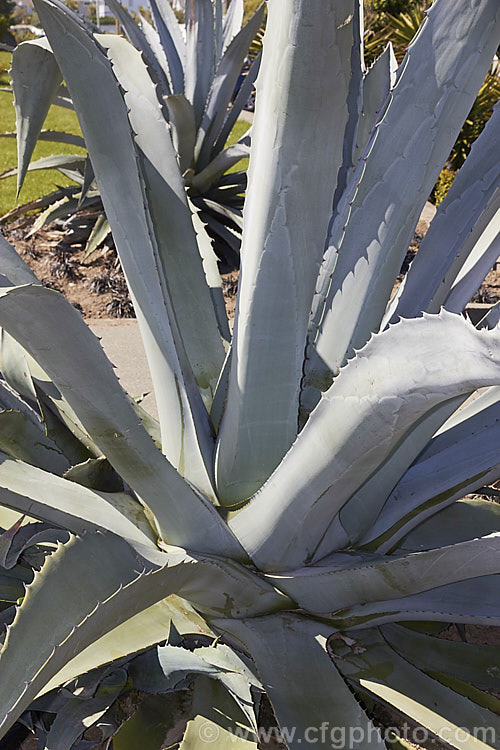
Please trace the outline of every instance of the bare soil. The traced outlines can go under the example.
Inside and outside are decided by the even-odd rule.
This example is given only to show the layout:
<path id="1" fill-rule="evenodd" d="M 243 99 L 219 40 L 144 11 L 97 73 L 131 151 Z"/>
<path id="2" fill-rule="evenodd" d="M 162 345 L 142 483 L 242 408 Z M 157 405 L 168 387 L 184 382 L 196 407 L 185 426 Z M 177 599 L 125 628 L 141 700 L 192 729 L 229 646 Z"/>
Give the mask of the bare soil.
<path id="1" fill-rule="evenodd" d="M 85 246 L 92 226 L 99 214 L 90 210 L 80 212 L 70 227 L 65 227 L 63 221 L 56 221 L 30 235 L 35 216 L 24 216 L 2 227 L 3 233 L 44 285 L 62 292 L 71 303 L 80 310 L 84 318 L 112 318 L 135 317 L 123 274 L 111 239 L 89 256 L 85 258 Z M 500 299 L 500 263 L 489 273 L 473 301 L 493 304 Z M 238 280 L 238 271 L 223 275 L 223 288 L 229 320 L 234 318 Z M 420 221 L 401 269 L 397 284 L 402 281 L 426 231 L 428 225 Z"/>

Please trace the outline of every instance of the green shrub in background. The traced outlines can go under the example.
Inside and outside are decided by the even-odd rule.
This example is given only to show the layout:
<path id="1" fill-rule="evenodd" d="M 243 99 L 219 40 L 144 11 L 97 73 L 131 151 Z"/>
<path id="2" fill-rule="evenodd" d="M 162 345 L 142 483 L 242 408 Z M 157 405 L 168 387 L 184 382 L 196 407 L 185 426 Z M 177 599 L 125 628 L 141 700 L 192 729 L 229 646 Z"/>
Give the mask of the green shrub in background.
<path id="1" fill-rule="evenodd" d="M 10 24 L 11 26 L 13 11 L 14 13 L 15 4 L 13 0 L 0 0 L 0 43 L 8 31 Z"/>

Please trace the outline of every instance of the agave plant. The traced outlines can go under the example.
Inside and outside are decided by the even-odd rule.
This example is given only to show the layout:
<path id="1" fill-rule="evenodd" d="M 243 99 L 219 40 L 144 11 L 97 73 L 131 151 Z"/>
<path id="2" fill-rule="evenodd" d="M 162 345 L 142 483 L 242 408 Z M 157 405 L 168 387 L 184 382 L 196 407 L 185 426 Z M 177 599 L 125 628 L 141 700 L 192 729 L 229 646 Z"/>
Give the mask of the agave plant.
<path id="1" fill-rule="evenodd" d="M 263 3 L 243 27 L 243 0 L 234 0 L 224 15 L 222 0 L 198 0 L 188 5 L 184 27 L 179 24 L 169 0 L 154 1 L 151 6 L 155 27 L 142 17 L 139 25 L 118 0 L 110 0 L 109 5 L 130 40 L 141 54 L 131 64 L 142 66 L 144 59 L 156 85 L 162 116 L 170 125 L 179 164 L 190 200 L 206 226 L 225 271 L 238 266 L 241 237 L 243 197 L 246 184 L 246 171 L 227 172 L 249 154 L 249 134 L 245 135 L 233 145 L 227 146 L 228 138 L 251 94 L 260 63 L 260 55 L 254 60 L 243 80 L 239 81 L 243 63 L 262 24 L 264 15 Z M 82 137 L 41 129 L 51 104 L 73 106 L 65 86 L 61 87 L 62 75 L 46 38 L 21 43 L 14 51 L 11 70 L 17 123 L 18 167 L 3 174 L 5 178 L 17 174 L 17 190 L 21 189 L 27 170 L 57 168 L 81 187 L 79 195 L 69 196 L 63 192 L 57 194 L 41 218 L 41 224 L 70 214 L 82 206 L 84 197 L 93 204 L 101 200 L 95 190 L 89 193 L 95 175 L 90 160 L 79 154 L 54 155 L 30 162 L 38 138 L 84 146 Z M 102 217 L 96 224 L 87 244 L 89 254 L 110 232 L 109 222 Z"/>
<path id="2" fill-rule="evenodd" d="M 59 685 L 71 685 L 73 702 L 56 717 L 48 747 L 72 747 L 98 712 L 105 710 L 108 739 L 119 725 L 106 708 L 125 685 L 153 693 L 113 738 L 116 749 L 169 746 L 179 715 L 178 688 L 183 688 L 190 719 L 179 740 L 182 750 L 207 746 L 258 748 L 258 696 L 266 692 L 288 747 L 383 748 L 395 739 L 382 731 L 373 704 L 389 705 L 457 749 L 499 748 L 500 722 L 496 647 L 441 639 L 437 634 L 452 624 L 500 625 L 499 505 L 463 497 L 500 477 L 500 307 L 493 308 L 476 328 L 460 314 L 498 255 L 499 164 L 490 157 L 498 146 L 499 108 L 477 141 L 435 217 L 401 288 L 393 295 L 394 284 L 421 210 L 480 86 L 500 39 L 500 8 L 496 0 L 437 0 L 396 74 L 388 51 L 366 72 L 363 65 L 361 4 L 356 0 L 271 0 L 258 85 L 234 335 L 230 342 L 207 238 L 195 215 L 193 225 L 176 156 L 148 68 L 124 38 L 91 35 L 59 0 L 34 1 L 76 108 L 134 303 L 155 387 L 161 434 L 158 448 L 121 387 L 96 338 L 60 294 L 37 285 L 6 243 L 4 247 L 0 319 L 25 382 L 44 392 L 82 441 L 95 446 L 124 484 L 121 491 L 93 487 L 82 464 L 62 473 L 16 455 L 3 439 L 0 504 L 60 530 L 57 542 L 30 581 L 15 550 L 10 558 L 18 596 L 0 656 L 0 717 L 2 733 Z M 6 546 L 23 530 L 17 515 L 4 522 Z M 98 702 L 77 712 L 79 688 Z"/>

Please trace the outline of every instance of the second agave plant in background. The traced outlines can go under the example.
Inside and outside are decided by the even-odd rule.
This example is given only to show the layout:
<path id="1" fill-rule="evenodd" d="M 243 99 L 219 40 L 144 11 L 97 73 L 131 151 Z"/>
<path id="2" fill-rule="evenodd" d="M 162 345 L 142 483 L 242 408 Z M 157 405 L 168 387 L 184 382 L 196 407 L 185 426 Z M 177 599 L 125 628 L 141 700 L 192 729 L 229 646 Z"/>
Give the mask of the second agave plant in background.
<path id="1" fill-rule="evenodd" d="M 139 54 L 128 62 L 140 68 L 145 64 L 154 81 L 163 117 L 170 126 L 179 164 L 194 211 L 206 226 L 223 271 L 238 267 L 242 225 L 242 212 L 246 182 L 246 171 L 228 171 L 249 155 L 250 134 L 246 133 L 233 145 L 227 146 L 228 139 L 251 94 L 260 63 L 260 54 L 251 64 L 242 81 L 240 75 L 251 45 L 263 23 L 265 9 L 263 4 L 243 26 L 244 0 L 233 0 L 224 15 L 222 0 L 197 0 L 187 5 L 185 25 L 179 23 L 169 0 L 154 0 L 151 4 L 154 26 L 141 17 L 139 24 L 117 0 L 110 0 L 108 5 Z M 61 86 L 62 76 L 46 39 L 24 42 L 14 50 L 11 73 L 16 113 L 18 148 L 18 167 L 3 174 L 7 176 L 17 172 L 18 192 L 21 188 L 27 169 L 58 168 L 81 185 L 80 195 L 70 198 L 62 196 L 62 201 L 45 211 L 44 221 L 51 221 L 63 212 L 67 215 L 80 207 L 85 199 L 87 206 L 100 200 L 93 183 L 94 174 L 90 161 L 81 156 L 54 156 L 29 164 L 38 138 L 85 145 L 81 138 L 41 129 L 52 102 L 72 106 L 67 90 Z M 110 232 L 109 222 L 100 219 L 88 243 L 89 251 Z M 99 35 L 100 43 L 105 47 L 111 35 Z"/>

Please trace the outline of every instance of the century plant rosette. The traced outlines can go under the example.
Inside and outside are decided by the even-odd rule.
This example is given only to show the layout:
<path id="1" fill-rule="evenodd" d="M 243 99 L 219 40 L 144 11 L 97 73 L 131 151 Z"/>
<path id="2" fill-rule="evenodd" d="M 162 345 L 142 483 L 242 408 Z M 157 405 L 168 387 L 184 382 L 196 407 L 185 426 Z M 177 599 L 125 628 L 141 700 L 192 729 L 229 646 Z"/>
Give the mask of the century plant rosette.
<path id="1" fill-rule="evenodd" d="M 1 503 L 44 523 L 5 532 L 10 580 L 28 584 L 18 607 L 5 610 L 9 625 L 0 659 L 3 732 L 41 695 L 65 683 L 77 695 L 74 678 L 97 668 L 88 700 L 103 700 L 100 721 L 118 749 L 132 747 L 156 710 L 162 734 L 150 747 L 163 747 L 182 709 L 192 717 L 179 741 L 183 750 L 206 746 L 202 722 L 214 723 L 220 747 L 257 748 L 258 698 L 265 690 L 294 750 L 315 730 L 316 747 L 331 747 L 333 729 L 341 733 L 345 748 L 384 747 L 392 738 L 373 730 L 372 701 L 388 704 L 434 734 L 450 729 L 445 741 L 457 748 L 498 747 L 499 710 L 495 647 L 441 639 L 436 635 L 449 625 L 499 625 L 499 505 L 463 497 L 500 478 L 500 308 L 494 306 L 476 328 L 460 314 L 499 254 L 497 216 L 499 208 L 498 107 L 438 211 L 399 292 L 391 293 L 421 211 L 500 42 L 500 8 L 495 0 L 437 0 L 397 71 L 389 48 L 367 72 L 363 66 L 361 5 L 353 0 L 271 0 L 257 92 L 235 327 L 231 339 L 220 297 L 220 283 L 199 217 L 191 215 L 170 136 L 147 67 L 127 64 L 137 54 L 125 40 L 94 38 L 58 0 L 36 0 L 36 7 L 75 104 L 136 309 L 157 397 L 159 426 L 124 393 L 96 338 L 62 296 L 39 285 L 6 242 L 1 245 L 4 269 L 0 322 L 4 329 L 1 372 L 24 398 L 7 391 L 32 442 L 2 441 Z M 108 718 L 114 700 L 131 687 L 154 694 L 123 727 Z M 57 545 L 30 581 L 23 555 L 39 554 L 57 537 Z M 96 715 L 95 704 L 80 700 L 77 731 Z M 47 730 L 49 746 L 62 730 L 65 707 Z M 64 742 L 61 747 L 77 746 L 84 729 Z M 182 687 L 190 708 L 172 698 Z M 5 529 L 19 517 L 5 509 Z M 133 654 L 166 641 L 163 645 L 129 661 Z"/>

